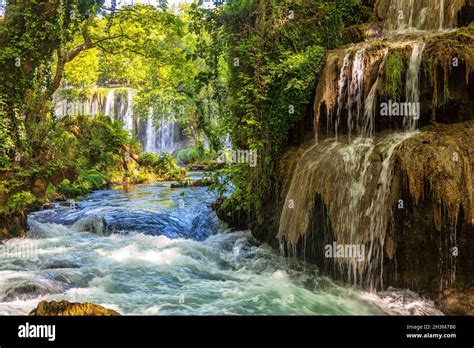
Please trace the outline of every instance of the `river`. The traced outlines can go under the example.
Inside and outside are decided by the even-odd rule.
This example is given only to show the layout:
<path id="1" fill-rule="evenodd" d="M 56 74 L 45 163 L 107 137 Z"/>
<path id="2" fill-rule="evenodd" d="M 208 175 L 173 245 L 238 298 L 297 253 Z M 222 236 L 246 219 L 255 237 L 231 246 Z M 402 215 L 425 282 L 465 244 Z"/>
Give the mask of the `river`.
<path id="1" fill-rule="evenodd" d="M 218 219 L 210 207 L 216 196 L 206 188 L 185 188 L 171 189 L 168 183 L 135 186 L 127 190 L 105 190 L 95 192 L 78 200 L 74 206 L 64 203 L 55 203 L 53 208 L 33 213 L 29 217 L 30 230 L 26 238 L 7 241 L 0 251 L 0 315 L 27 315 L 41 300 L 62 300 L 97 303 L 127 315 L 370 315 L 393 314 L 438 314 L 431 303 L 419 299 L 397 301 L 392 297 L 385 298 L 356 289 L 336 284 L 327 278 L 318 275 L 316 268 L 308 264 L 286 259 L 270 247 L 257 242 L 248 231 L 233 231 Z M 112 234 L 104 236 L 71 228 L 76 221 L 92 215 L 104 217 Z"/>

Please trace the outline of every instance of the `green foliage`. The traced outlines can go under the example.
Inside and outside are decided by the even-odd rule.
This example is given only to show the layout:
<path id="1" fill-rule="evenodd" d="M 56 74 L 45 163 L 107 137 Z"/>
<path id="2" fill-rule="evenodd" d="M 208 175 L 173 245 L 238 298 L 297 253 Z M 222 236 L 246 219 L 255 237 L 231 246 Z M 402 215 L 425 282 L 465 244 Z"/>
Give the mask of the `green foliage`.
<path id="1" fill-rule="evenodd" d="M 85 171 L 81 172 L 78 178 L 75 182 L 71 183 L 68 179 L 64 179 L 57 187 L 57 191 L 61 194 L 66 198 L 72 198 L 89 193 L 95 190 L 103 189 L 106 185 L 108 178 L 102 174 L 92 170 L 93 171 Z M 55 188 L 51 188 L 52 193 Z"/>
<path id="2" fill-rule="evenodd" d="M 53 201 L 57 199 L 58 197 L 58 192 L 56 186 L 55 186 L 51 183 L 49 183 L 45 194 L 46 198 L 50 201 Z"/>
<path id="3" fill-rule="evenodd" d="M 0 207 L 0 212 L 7 214 L 15 213 L 16 212 L 21 211 L 26 208 L 36 203 L 37 201 L 36 197 L 30 192 L 26 191 L 21 191 L 10 196 L 5 205 Z"/>
<path id="4" fill-rule="evenodd" d="M 385 97 L 394 101 L 400 101 L 401 96 L 403 92 L 403 77 L 405 69 L 405 64 L 403 56 L 398 52 L 393 52 L 388 55 L 385 62 L 384 77 L 384 89 L 382 93 Z"/>
<path id="5" fill-rule="evenodd" d="M 319 69 L 325 54 L 325 49 L 319 46 L 310 46 L 302 53 L 290 55 L 274 67 L 272 86 L 270 93 L 270 100 L 272 100 L 272 104 L 269 108 L 269 122 L 271 131 L 271 140 L 274 156 L 278 155 L 287 138 L 289 130 L 295 123 L 306 111 L 311 95 L 314 91 Z"/>
<path id="6" fill-rule="evenodd" d="M 198 148 L 194 147 L 192 148 L 183 149 L 176 151 L 173 155 L 177 161 L 181 165 L 203 165 L 207 166 L 211 165 L 211 162 L 216 160 L 219 154 L 211 150 L 206 150 L 200 147 Z"/>
<path id="7" fill-rule="evenodd" d="M 139 160 L 141 166 L 159 176 L 164 177 L 173 176 L 178 175 L 180 171 L 177 166 L 176 162 L 173 156 L 166 152 L 158 154 L 154 153 L 144 153 L 140 155 Z"/>
<path id="8" fill-rule="evenodd" d="M 199 155 L 199 151 L 197 149 L 193 148 L 189 148 L 185 149 L 181 149 L 174 153 L 174 155 L 179 164 L 186 165 L 198 162 L 200 157 Z"/>
<path id="9" fill-rule="evenodd" d="M 353 0 L 330 1 L 316 0 L 301 1 L 295 0 L 266 0 L 256 1 L 231 1 L 221 11 L 201 13 L 206 22 L 193 28 L 200 34 L 203 30 L 210 33 L 210 39 L 199 44 L 206 49 L 199 53 L 209 64 L 206 83 L 214 84 L 218 81 L 225 82 L 225 104 L 224 112 L 220 114 L 220 126 L 232 135 L 232 142 L 237 149 L 258 151 L 258 167 L 252 168 L 243 164 L 234 165 L 229 175 L 235 187 L 232 199 L 234 209 L 241 208 L 260 221 L 263 217 L 262 208 L 265 201 L 273 200 L 276 194 L 276 166 L 279 157 L 289 140 L 291 129 L 306 113 L 310 106 L 311 97 L 315 90 L 318 76 L 326 50 L 334 48 L 341 44 L 342 31 L 349 26 L 361 24 L 368 19 L 370 5 L 367 1 Z M 209 127 L 210 122 L 205 120 Z"/>
<path id="10" fill-rule="evenodd" d="M 48 180 L 67 169 L 79 174 L 76 181 L 69 177 L 55 187 L 51 183 L 46 190 L 45 197 L 54 197 L 58 194 L 71 198 L 100 188 L 117 173 L 127 172 L 128 177 L 141 182 L 145 177 L 137 170 L 129 170 L 126 156 L 128 152 L 139 153 L 140 145 L 120 124 L 103 115 L 92 117 L 84 115 L 57 120 L 51 114 L 51 94 L 57 90 L 58 97 L 71 101 L 82 101 L 94 94 L 102 101 L 108 90 L 99 87 L 112 83 L 135 89 L 134 115 L 148 115 L 151 106 L 153 121 L 170 118 L 176 119 L 194 141 L 194 148 L 176 153 L 177 160 L 182 164 L 194 162 L 211 162 L 215 154 L 222 146 L 223 135 L 232 134 L 235 148 L 258 151 L 259 162 L 256 169 L 243 164 L 234 165 L 215 186 L 220 195 L 224 195 L 230 182 L 235 185 L 234 200 L 248 205 L 235 208 L 259 213 L 265 200 L 273 199 L 276 189 L 274 185 L 277 159 L 288 142 L 290 130 L 305 114 L 314 89 L 325 51 L 341 44 L 341 32 L 348 26 L 360 24 L 368 19 L 371 0 L 343 0 L 335 1 L 313 0 L 249 0 L 233 1 L 216 11 L 201 10 L 196 4 L 183 7 L 179 14 L 167 11 L 165 5 L 158 8 L 138 3 L 109 12 L 102 8 L 103 0 L 60 1 L 46 0 L 9 1 L 7 15 L 0 23 L 0 162 L 1 186 L 0 204 L 12 211 L 34 203 L 30 193 L 31 185 L 37 178 Z M 175 178 L 185 175 L 170 154 L 144 154 L 139 157 L 140 168 L 162 178 Z M 207 139 L 212 150 L 204 151 L 202 145 Z M 21 161 L 15 163 L 14 156 L 21 153 Z M 73 55 L 79 47 L 83 52 Z"/>
<path id="11" fill-rule="evenodd" d="M 130 134 L 124 130 L 120 122 L 111 120 L 108 116 L 99 115 L 95 117 L 79 116 L 70 120 L 69 127 L 75 127 L 79 130 L 77 150 L 79 157 L 87 168 L 94 169 L 101 172 L 106 172 L 120 165 L 122 162 L 126 153 L 122 148 L 122 144 L 128 144 L 131 149 L 138 150 L 139 146 L 138 141 L 132 138 Z"/>

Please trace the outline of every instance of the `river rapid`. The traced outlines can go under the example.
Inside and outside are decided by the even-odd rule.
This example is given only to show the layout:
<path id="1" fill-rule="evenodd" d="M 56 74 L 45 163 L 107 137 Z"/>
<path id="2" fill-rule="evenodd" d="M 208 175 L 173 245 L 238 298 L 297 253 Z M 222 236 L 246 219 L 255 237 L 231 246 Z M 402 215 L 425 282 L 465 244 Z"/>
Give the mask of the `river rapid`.
<path id="1" fill-rule="evenodd" d="M 66 300 L 74 302 L 92 302 L 116 310 L 125 315 L 368 315 L 401 314 L 440 314 L 430 302 L 414 297 L 400 297 L 400 292 L 391 292 L 385 297 L 337 284 L 318 274 L 317 269 L 308 264 L 284 258 L 275 250 L 256 241 L 248 231 L 234 231 L 218 219 L 210 207 L 216 196 L 206 188 L 171 188 L 169 183 L 133 186 L 128 190 L 107 190 L 95 192 L 71 204 L 67 203 L 55 203 L 52 208 L 29 215 L 30 232 L 26 238 L 9 240 L 0 247 L 0 315 L 26 315 L 42 300 Z M 77 222 L 91 216 L 104 218 L 112 235 L 106 236 L 77 229 Z"/>

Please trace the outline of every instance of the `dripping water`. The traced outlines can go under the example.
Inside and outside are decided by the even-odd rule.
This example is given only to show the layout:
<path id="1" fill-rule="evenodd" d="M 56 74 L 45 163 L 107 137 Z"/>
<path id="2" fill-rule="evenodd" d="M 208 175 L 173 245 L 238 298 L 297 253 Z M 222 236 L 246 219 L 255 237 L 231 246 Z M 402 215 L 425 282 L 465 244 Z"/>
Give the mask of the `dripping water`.
<path id="1" fill-rule="evenodd" d="M 347 77 L 350 60 L 350 53 L 345 55 L 338 82 L 338 89 L 337 112 L 337 116 L 335 124 L 335 133 L 337 139 L 338 129 L 342 112 L 344 105 L 343 106 L 345 94 L 344 96 L 344 91 L 347 84 Z M 328 119 L 329 121 L 329 116 Z"/>
<path id="2" fill-rule="evenodd" d="M 358 123 L 362 109 L 362 104 L 364 93 L 364 74 L 365 68 L 364 57 L 365 49 L 362 49 L 356 52 L 352 66 L 352 73 L 351 80 L 349 86 L 348 99 L 347 103 L 348 115 L 348 126 L 349 138 L 352 133 L 354 126 L 359 130 Z"/>
<path id="3" fill-rule="evenodd" d="M 420 77 L 420 72 L 422 60 L 422 55 L 425 45 L 424 43 L 414 43 L 413 49 L 408 68 L 406 80 L 406 102 L 412 105 L 418 105 L 418 110 L 420 110 L 419 106 L 420 102 L 420 85 L 419 81 Z M 412 131 L 416 128 L 417 122 L 417 118 L 421 116 L 417 114 L 414 118 L 412 114 L 410 117 L 404 117 L 403 123 L 405 131 Z"/>

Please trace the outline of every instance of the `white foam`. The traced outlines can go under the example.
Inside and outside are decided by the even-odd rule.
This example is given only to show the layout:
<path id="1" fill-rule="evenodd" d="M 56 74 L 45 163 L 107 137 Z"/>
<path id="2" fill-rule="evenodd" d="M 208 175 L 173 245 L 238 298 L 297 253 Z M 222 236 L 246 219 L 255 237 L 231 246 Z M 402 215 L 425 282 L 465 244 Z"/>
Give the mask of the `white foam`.
<path id="1" fill-rule="evenodd" d="M 151 263 L 161 265 L 171 265 L 185 257 L 181 254 L 179 248 L 172 248 L 161 250 L 140 250 L 136 245 L 131 245 L 112 251 L 108 251 L 101 249 L 95 250 L 98 254 L 118 262 L 138 262 Z"/>
<path id="2" fill-rule="evenodd" d="M 272 277 L 279 280 L 288 280 L 288 273 L 283 270 L 278 270 L 272 274 Z"/>
<path id="3" fill-rule="evenodd" d="M 377 294 L 365 292 L 358 295 L 361 299 L 374 304 L 386 313 L 390 315 L 398 315 L 421 316 L 433 316 L 444 315 L 435 306 L 433 302 L 429 300 L 420 298 L 410 299 L 404 298 L 395 293 L 385 296 L 378 296 Z"/>

